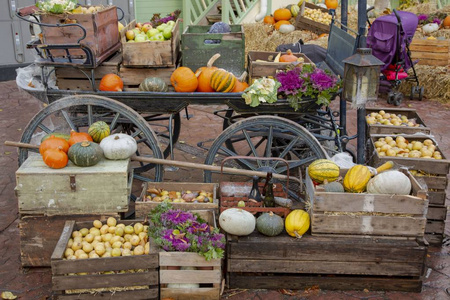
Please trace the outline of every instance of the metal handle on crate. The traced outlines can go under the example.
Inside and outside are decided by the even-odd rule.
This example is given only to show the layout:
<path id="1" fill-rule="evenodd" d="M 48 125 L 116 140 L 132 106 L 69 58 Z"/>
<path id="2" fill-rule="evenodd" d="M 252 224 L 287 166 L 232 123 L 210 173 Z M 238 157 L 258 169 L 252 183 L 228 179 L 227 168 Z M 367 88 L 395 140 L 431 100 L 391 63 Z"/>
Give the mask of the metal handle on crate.
<path id="1" fill-rule="evenodd" d="M 222 160 L 221 167 L 220 175 L 222 178 L 224 164 L 227 160 L 238 159 L 260 160 L 268 161 L 270 160 L 274 160 L 283 162 L 286 166 L 286 187 L 289 188 L 289 165 L 287 161 L 281 158 L 277 157 L 260 157 L 240 156 L 230 156 L 228 157 L 227 157 Z M 287 192 L 286 195 L 288 194 Z"/>

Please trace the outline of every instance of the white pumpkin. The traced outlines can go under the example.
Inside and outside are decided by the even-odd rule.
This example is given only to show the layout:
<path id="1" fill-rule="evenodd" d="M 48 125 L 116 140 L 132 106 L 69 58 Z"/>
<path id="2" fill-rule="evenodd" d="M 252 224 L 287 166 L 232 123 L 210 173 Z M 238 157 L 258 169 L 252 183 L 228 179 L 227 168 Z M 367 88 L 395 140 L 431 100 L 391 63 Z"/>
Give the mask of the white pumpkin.
<path id="1" fill-rule="evenodd" d="M 392 170 L 390 171 L 386 171 L 379 174 L 370 179 L 367 185 L 367 193 L 372 194 L 390 194 L 405 195 L 409 195 L 411 191 L 411 183 L 409 178 L 403 173 L 399 171 Z"/>
<path id="2" fill-rule="evenodd" d="M 118 160 L 127 159 L 133 155 L 137 150 L 137 143 L 135 139 L 129 135 L 125 134 L 117 133 L 119 134 L 114 134 L 109 136 L 105 138 L 100 142 L 100 146 L 102 149 L 106 158 L 113 160 Z"/>
<path id="3" fill-rule="evenodd" d="M 250 213 L 244 210 L 237 208 L 229 208 L 221 213 L 219 217 L 219 224 L 222 229 L 227 233 L 239 236 L 243 236 L 251 234 L 255 230 L 256 222 L 256 218 Z"/>
<path id="4" fill-rule="evenodd" d="M 279 32 L 282 33 L 286 34 L 294 31 L 295 30 L 295 26 L 291 24 L 283 24 L 285 25 L 281 25 L 279 29 Z"/>
<path id="5" fill-rule="evenodd" d="M 438 31 L 439 27 L 439 25 L 435 23 L 429 23 L 424 25 L 423 25 L 422 29 L 425 34 L 428 34 Z"/>

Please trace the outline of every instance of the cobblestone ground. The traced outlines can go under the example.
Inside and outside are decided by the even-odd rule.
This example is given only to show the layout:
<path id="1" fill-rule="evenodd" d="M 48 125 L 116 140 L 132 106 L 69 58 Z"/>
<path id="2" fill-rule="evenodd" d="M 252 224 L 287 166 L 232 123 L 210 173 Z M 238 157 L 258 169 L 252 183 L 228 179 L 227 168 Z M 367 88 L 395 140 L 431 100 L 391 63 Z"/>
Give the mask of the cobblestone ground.
<path id="1" fill-rule="evenodd" d="M 18 90 L 14 81 L 0 82 L 0 267 L 0 291 L 11 291 L 21 299 L 45 299 L 51 296 L 51 273 L 49 268 L 21 268 L 20 259 L 17 200 L 14 194 L 15 180 L 15 172 L 18 166 L 17 161 L 17 149 L 4 146 L 4 140 L 19 141 L 24 127 L 43 106 L 39 101 L 25 93 Z M 443 299 L 450 299 L 449 291 L 450 285 L 450 245 L 440 247 L 431 247 L 427 264 L 428 276 L 425 280 L 422 293 L 377 292 L 367 291 L 325 291 L 317 289 L 285 292 L 264 290 L 224 290 L 223 299 L 327 299 L 333 300 L 348 299 L 369 299 L 374 300 L 383 299 L 424 299 L 428 300 Z M 193 115 L 189 121 L 182 117 L 182 126 L 181 135 L 175 151 L 175 160 L 203 163 L 206 152 L 197 147 L 197 142 L 213 139 L 220 134 L 222 127 L 221 119 L 211 113 L 221 107 L 201 106 L 194 106 L 189 109 L 189 114 Z M 448 121 L 450 117 L 449 107 L 430 101 L 404 101 L 401 107 L 411 107 L 417 109 L 420 115 L 431 129 L 445 155 L 450 157 L 450 138 Z M 166 172 L 164 178 L 168 181 L 202 181 L 202 171 L 181 168 L 176 172 Z M 355 111 L 349 111 L 348 116 L 349 134 L 355 134 Z M 446 235 L 450 236 L 449 216 L 447 216 Z M 384 107 L 388 106 L 385 101 L 380 101 L 377 106 Z M 135 184 L 134 190 L 139 190 L 139 184 Z"/>

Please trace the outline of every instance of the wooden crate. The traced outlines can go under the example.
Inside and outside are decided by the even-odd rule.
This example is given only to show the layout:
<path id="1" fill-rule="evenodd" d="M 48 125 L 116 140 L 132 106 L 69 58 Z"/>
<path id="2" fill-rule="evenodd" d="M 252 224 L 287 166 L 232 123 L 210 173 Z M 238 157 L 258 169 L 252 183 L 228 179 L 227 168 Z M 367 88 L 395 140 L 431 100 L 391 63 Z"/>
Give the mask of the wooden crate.
<path id="1" fill-rule="evenodd" d="M 136 20 L 132 20 L 120 33 L 121 37 L 123 60 L 122 65 L 129 67 L 174 67 L 176 66 L 180 49 L 180 30 L 179 32 L 180 23 L 178 19 L 176 22 L 172 31 L 172 37 L 170 40 L 162 41 L 149 41 L 133 43 L 128 43 L 125 34 L 128 30 L 135 28 Z"/>
<path id="2" fill-rule="evenodd" d="M 160 252 L 159 256 L 160 274 L 159 272 L 160 282 L 160 289 L 161 299 L 183 299 L 196 300 L 219 299 L 222 280 L 221 259 L 215 259 L 207 262 L 204 257 L 196 253 L 178 252 Z M 200 288 L 178 288 L 168 287 L 167 285 L 173 283 L 196 283 L 200 284 Z M 177 270 L 176 267 L 196 267 L 196 270 Z"/>
<path id="3" fill-rule="evenodd" d="M 419 172 L 415 176 L 416 180 L 424 187 L 428 188 L 428 199 L 430 205 L 444 205 L 446 198 L 446 190 L 448 183 L 447 175 L 438 175 L 422 174 Z"/>
<path id="4" fill-rule="evenodd" d="M 308 19 L 304 17 L 303 17 L 300 12 L 296 18 L 295 25 L 297 30 L 305 30 L 313 32 L 319 35 L 325 33 L 329 33 L 330 29 L 330 25 L 325 24 Z M 328 10 L 312 3 L 306 2 L 305 1 L 305 6 L 306 8 L 315 9 L 319 9 L 323 12 L 328 13 Z"/>
<path id="5" fill-rule="evenodd" d="M 411 57 L 413 61 L 418 60 L 419 65 L 445 66 L 450 65 L 450 40 L 443 40 L 413 39 L 409 47 L 411 52 Z"/>
<path id="6" fill-rule="evenodd" d="M 400 169 L 411 179 L 412 189 L 412 195 L 381 195 L 362 193 L 329 193 L 318 187 L 314 187 L 312 180 L 306 172 L 306 188 L 308 197 L 311 204 L 311 230 L 313 235 L 325 234 L 330 235 L 347 235 L 364 237 L 381 236 L 388 236 L 394 238 L 408 238 L 423 237 L 425 229 L 428 204 L 427 195 L 412 175 L 406 169 Z M 344 177 L 347 170 L 341 169 L 341 176 Z"/>
<path id="7" fill-rule="evenodd" d="M 119 71 L 119 75 L 124 83 L 124 91 L 137 91 L 140 84 L 145 78 L 150 77 L 157 77 L 165 81 L 169 88 L 169 91 L 174 91 L 170 81 L 171 76 L 176 67 L 172 67 L 158 68 L 154 67 L 148 68 L 132 68 L 121 66 Z"/>
<path id="8" fill-rule="evenodd" d="M 70 219 L 79 222 L 93 220 L 105 220 L 110 216 L 118 218 L 118 214 L 100 215 L 95 215 L 90 214 L 86 215 L 64 215 L 56 216 L 34 215 L 21 215 L 19 221 L 20 249 L 21 263 L 23 267 L 51 267 L 51 257 L 65 224 L 66 220 Z"/>
<path id="9" fill-rule="evenodd" d="M 71 23 L 74 19 L 76 24 L 80 24 L 86 31 L 86 38 L 80 41 L 80 44 L 88 47 L 92 50 L 97 62 L 101 62 L 121 48 L 120 47 L 117 10 L 116 6 L 110 6 L 92 14 L 40 14 L 40 20 L 42 23 L 53 24 L 64 24 Z M 53 27 L 41 26 L 44 42 L 45 44 L 52 45 L 77 44 L 78 39 L 83 36 L 83 32 L 78 26 L 58 27 Z M 69 50 L 73 58 L 83 58 L 86 56 L 83 50 L 79 49 Z M 51 50 L 52 55 L 56 57 L 66 57 L 66 50 Z"/>
<path id="10" fill-rule="evenodd" d="M 418 141 L 423 141 L 426 139 L 432 139 L 436 147 L 436 151 L 441 152 L 443 159 L 441 160 L 422 158 L 411 158 L 397 157 L 379 156 L 375 149 L 374 144 L 380 137 L 391 136 L 395 139 L 397 135 L 371 135 L 368 143 L 369 151 L 371 156 L 367 158 L 371 166 L 378 166 L 388 161 L 393 161 L 396 165 L 401 166 L 407 167 L 415 170 L 419 170 L 427 173 L 439 175 L 447 175 L 449 172 L 450 161 L 446 158 L 434 139 L 430 136 L 402 135 L 409 141 L 415 140 Z"/>
<path id="11" fill-rule="evenodd" d="M 135 203 L 135 213 L 137 218 L 145 218 L 149 214 L 151 210 L 157 207 L 162 202 L 150 201 L 145 201 L 146 197 L 148 194 L 147 189 L 152 188 L 163 189 L 169 191 L 175 191 L 184 192 L 189 190 L 193 192 L 203 190 L 206 192 L 213 193 L 213 202 L 205 203 L 192 203 L 188 202 L 182 203 L 172 203 L 173 209 L 192 210 L 213 210 L 218 213 L 218 202 L 216 194 L 217 184 L 211 183 L 191 183 L 185 182 L 181 183 L 177 182 L 145 182 L 142 186 L 143 188 L 140 196 Z"/>
<path id="12" fill-rule="evenodd" d="M 63 169 L 52 169 L 45 165 L 40 154 L 28 158 L 16 172 L 16 186 L 15 191 L 18 198 L 19 213 L 26 214 L 65 215 L 88 214 L 103 214 L 124 212 L 128 210 L 131 187 L 133 177 L 129 160 L 102 160 L 97 164 L 88 168 L 75 166 L 71 162 Z"/>
<path id="13" fill-rule="evenodd" d="M 56 84 L 60 90 L 92 90 L 92 86 L 89 79 L 91 78 L 91 70 L 83 70 L 70 67 L 56 67 L 55 70 L 56 80 Z M 104 75 L 112 73 L 115 74 L 119 74 L 119 66 L 122 60 L 122 53 L 116 53 L 111 57 L 105 60 L 102 64 L 97 67 L 93 69 L 94 72 L 95 86 L 98 90 L 100 82 Z"/>
<path id="14" fill-rule="evenodd" d="M 362 239 L 351 237 L 331 237 L 304 235 L 301 239 L 292 238 L 285 234 L 274 237 L 267 237 L 255 231 L 250 236 L 227 238 L 227 283 L 230 288 L 259 289 L 301 289 L 314 288 L 336 290 L 392 290 L 414 292 L 421 291 L 427 252 L 427 247 L 423 242 L 414 240 L 372 239 Z"/>
<path id="15" fill-rule="evenodd" d="M 367 124 L 366 135 L 367 139 L 371 134 L 414 134 L 420 132 L 426 134 L 431 134 L 431 129 L 425 125 L 423 121 L 417 113 L 416 109 L 400 108 L 366 108 L 366 116 L 373 112 L 377 113 L 381 110 L 384 110 L 386 113 L 399 115 L 397 114 L 405 115 L 409 119 L 415 119 L 417 124 L 420 124 L 420 127 L 397 126 L 389 125 L 380 125 L 376 124 L 370 125 Z"/>
<path id="16" fill-rule="evenodd" d="M 181 38 L 182 65 L 188 67 L 195 72 L 199 68 L 205 66 L 210 58 L 217 53 L 221 54 L 220 58 L 215 61 L 214 66 L 221 68 L 233 73 L 236 76 L 240 76 L 245 70 L 245 40 L 244 31 L 242 25 L 230 25 L 231 29 L 231 33 L 217 33 L 213 34 L 207 33 L 211 26 L 195 25 L 190 25 L 185 28 Z M 204 42 L 207 40 L 218 40 L 219 44 L 208 44 Z"/>
<path id="17" fill-rule="evenodd" d="M 91 299 L 95 293 L 95 297 L 104 297 L 110 299 L 158 299 L 158 271 L 159 259 L 158 250 L 151 246 L 149 255 L 94 258 L 75 260 L 69 260 L 63 259 L 65 249 L 73 231 L 83 228 L 88 228 L 92 226 L 92 222 L 77 222 L 72 220 L 66 221 L 60 237 L 51 257 L 53 299 Z M 123 270 L 138 270 L 141 272 L 125 273 L 114 273 Z M 86 289 L 106 289 L 104 291 L 99 291 L 92 293 Z M 125 220 L 120 222 L 129 225 L 137 221 L 127 221 Z M 72 290 L 83 290 L 75 293 L 68 293 Z M 128 289 L 138 285 L 141 289 Z M 100 272 L 115 272 L 112 274 L 104 274 Z M 113 288 L 117 288 L 117 290 L 109 291 L 105 291 Z M 76 273 L 87 273 L 84 275 L 80 275 Z"/>
<path id="18" fill-rule="evenodd" d="M 293 63 L 281 62 L 276 63 L 274 62 L 269 62 L 269 58 L 272 57 L 272 60 L 279 53 L 275 52 L 255 51 L 249 51 L 248 55 L 249 73 L 249 81 L 250 83 L 255 79 L 263 77 L 275 77 L 277 70 L 285 70 L 289 66 Z M 297 65 L 312 64 L 312 62 L 305 54 L 301 53 L 293 53 L 294 56 L 303 58 L 304 62 Z M 286 54 L 286 52 L 282 52 L 281 55 Z"/>
<path id="19" fill-rule="evenodd" d="M 249 201 L 248 196 L 251 190 L 252 186 L 252 182 L 220 182 L 220 213 L 229 208 L 238 207 L 238 201 L 245 201 L 245 207 L 239 207 L 242 209 L 254 214 L 266 212 L 272 212 L 278 215 L 285 217 L 290 213 L 291 209 L 284 207 L 263 207 L 261 203 L 256 203 L 252 201 Z M 286 198 L 287 194 L 281 184 L 275 184 L 273 190 L 275 197 L 282 197 Z M 265 183 L 258 183 L 260 192 L 262 192 L 263 187 Z"/>

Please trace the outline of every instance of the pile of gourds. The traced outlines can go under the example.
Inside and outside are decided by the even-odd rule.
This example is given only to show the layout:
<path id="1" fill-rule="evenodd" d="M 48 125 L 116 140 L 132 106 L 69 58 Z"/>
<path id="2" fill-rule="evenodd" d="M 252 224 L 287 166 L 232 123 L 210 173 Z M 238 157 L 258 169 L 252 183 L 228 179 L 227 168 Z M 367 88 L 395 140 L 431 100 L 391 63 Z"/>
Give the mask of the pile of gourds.
<path id="1" fill-rule="evenodd" d="M 95 165 L 103 159 L 103 157 L 114 160 L 119 159 L 127 159 L 136 152 L 137 148 L 136 140 L 132 137 L 121 133 L 110 135 L 110 127 L 103 121 L 98 121 L 89 126 L 88 133 L 71 130 L 70 135 L 61 133 L 52 133 L 44 136 L 39 147 L 40 154 L 42 155 L 44 163 L 51 168 L 58 169 L 63 168 L 67 165 L 69 160 L 76 166 L 87 167 Z"/>

